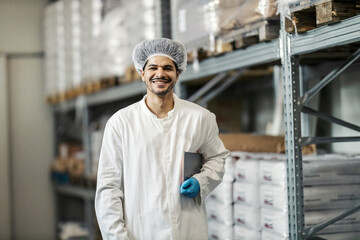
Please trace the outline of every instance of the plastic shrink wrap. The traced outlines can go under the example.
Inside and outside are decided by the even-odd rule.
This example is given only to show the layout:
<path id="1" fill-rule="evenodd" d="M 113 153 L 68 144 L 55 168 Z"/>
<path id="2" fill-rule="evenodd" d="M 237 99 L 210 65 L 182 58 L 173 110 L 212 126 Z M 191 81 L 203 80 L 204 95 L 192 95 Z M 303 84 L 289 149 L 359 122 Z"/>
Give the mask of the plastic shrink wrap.
<path id="1" fill-rule="evenodd" d="M 248 206 L 244 204 L 242 204 L 236 203 L 238 204 L 234 204 L 234 223 L 237 225 L 243 226 L 249 229 L 250 229 L 258 231 L 261 229 L 260 220 L 260 209 L 261 208 Z"/>
<path id="2" fill-rule="evenodd" d="M 227 206 L 232 204 L 233 202 L 233 186 L 234 178 L 233 174 L 234 164 L 234 160 L 232 157 L 228 157 L 225 162 L 225 167 L 224 165 L 225 170 L 223 178 L 223 180 L 212 192 L 211 191 L 207 197 L 207 202 L 215 202 L 222 205 L 223 206 Z"/>
<path id="3" fill-rule="evenodd" d="M 355 206 L 360 203 L 360 185 L 331 185 L 327 186 L 320 186 L 304 187 L 304 209 L 307 210 L 335 209 L 346 208 L 351 208 Z"/>
<path id="4" fill-rule="evenodd" d="M 288 203 L 287 196 L 287 189 L 283 187 L 279 186 L 262 184 L 260 187 L 260 198 L 261 206 L 263 207 L 286 211 L 288 207 L 287 201 Z"/>
<path id="5" fill-rule="evenodd" d="M 284 160 L 285 161 L 271 160 L 261 160 L 259 164 L 260 183 L 263 184 L 269 184 L 281 186 L 286 187 L 287 185 L 287 171 L 285 159 Z M 285 158 L 285 154 L 284 157 Z"/>
<path id="6" fill-rule="evenodd" d="M 102 0 L 81 0 L 81 8 L 80 12 L 81 22 L 81 48 L 82 64 L 81 62 L 82 83 L 86 83 L 94 81 L 99 77 L 99 64 L 100 60 L 98 56 L 98 48 L 96 40 L 97 40 L 100 34 L 102 17 L 101 13 L 102 9 Z"/>
<path id="7" fill-rule="evenodd" d="M 255 230 L 244 227 L 239 225 L 235 225 L 234 228 L 234 240 L 261 240 L 261 236 L 260 231 Z"/>
<path id="8" fill-rule="evenodd" d="M 80 7 L 80 0 L 64 0 L 64 20 L 65 42 L 65 49 L 66 85 L 66 91 L 74 88 L 80 86 L 82 74 L 81 73 L 81 30 Z"/>
<path id="9" fill-rule="evenodd" d="M 342 184 L 360 184 L 360 155 L 330 154 L 327 155 L 311 155 L 303 157 L 303 173 L 304 177 L 303 182 L 304 185 L 319 185 Z"/>
<path id="10" fill-rule="evenodd" d="M 233 208 L 231 204 L 230 205 L 226 205 L 210 200 L 206 200 L 206 206 L 207 216 L 208 220 L 215 221 L 221 224 L 228 225 L 232 225 L 233 221 L 233 213 L 232 215 Z"/>
<path id="11" fill-rule="evenodd" d="M 62 1 L 58 1 L 47 6 L 45 12 L 44 21 L 45 63 L 45 78 L 46 76 L 45 89 L 46 95 L 49 96 L 54 95 L 60 92 L 64 92 L 66 90 L 65 59 L 65 52 L 64 29 L 64 4 Z"/>
<path id="12" fill-rule="evenodd" d="M 285 211 L 276 210 L 265 208 L 261 208 L 261 212 L 260 216 L 263 235 L 266 231 L 268 233 L 277 234 L 287 238 L 288 235 L 288 214 L 287 210 Z M 331 236 L 329 233 L 345 233 L 350 234 L 350 236 L 356 236 L 360 237 L 360 232 L 356 233 L 359 229 L 360 219 L 360 213 L 358 212 L 347 217 L 321 230 L 318 234 L 328 234 Z M 311 227 L 317 225 L 334 217 L 346 211 L 346 209 L 340 209 L 338 210 L 310 211 L 305 212 L 305 228 Z M 348 239 L 347 237 L 342 239 Z M 333 235 L 334 237 L 337 235 Z"/>
<path id="13" fill-rule="evenodd" d="M 318 236 L 324 239 L 329 240 L 359 240 L 360 238 L 360 231 L 356 232 L 341 233 L 325 234 L 319 234 Z"/>
<path id="14" fill-rule="evenodd" d="M 259 161 L 255 159 L 252 159 L 251 155 L 245 153 L 239 152 L 232 152 L 231 155 L 234 159 L 237 159 L 235 165 L 234 176 L 235 174 L 236 181 L 241 182 L 251 183 L 258 184 L 259 182 Z"/>
<path id="15" fill-rule="evenodd" d="M 245 183 L 239 182 L 235 182 L 233 185 L 233 194 L 234 202 L 237 203 L 246 204 L 250 206 L 256 207 L 260 207 L 259 194 L 259 185 L 257 184 Z"/>
<path id="16" fill-rule="evenodd" d="M 306 211 L 313 210 L 336 209 L 346 208 L 350 208 L 355 205 L 360 203 L 360 185 L 330 185 L 326 186 L 320 186 L 304 187 L 304 208 Z M 266 185 L 265 184 L 260 186 L 260 197 L 261 205 L 264 207 L 276 209 L 282 209 L 287 208 L 287 191 L 285 187 Z"/>
<path id="17" fill-rule="evenodd" d="M 266 230 L 262 230 L 261 233 L 261 240 L 289 240 L 288 236 L 283 236 L 273 232 Z"/>
<path id="18" fill-rule="evenodd" d="M 207 201 L 209 202 L 211 201 L 215 201 L 220 204 L 224 206 L 231 205 L 233 201 L 232 191 L 233 185 L 233 184 L 234 183 L 230 182 L 223 181 L 223 182 L 219 184 L 219 186 L 214 189 L 207 197 Z"/>
<path id="19" fill-rule="evenodd" d="M 234 172 L 236 162 L 235 158 L 234 158 L 230 155 L 225 161 L 224 170 L 225 168 L 225 170 L 223 178 L 223 182 L 233 183 L 235 179 Z"/>
<path id="20" fill-rule="evenodd" d="M 305 155 L 303 158 L 303 184 L 306 186 L 327 185 L 350 184 L 356 184 L 360 183 L 360 156 L 356 155 L 336 154 L 329 154 L 325 155 Z M 285 154 L 283 160 L 284 161 L 265 160 L 261 160 L 259 164 L 260 182 L 262 183 L 283 186 L 287 186 Z"/>
<path id="21" fill-rule="evenodd" d="M 208 222 L 208 229 L 209 239 L 232 239 L 233 213 L 233 197 L 232 193 L 233 189 L 234 173 L 233 175 L 234 163 L 235 165 L 233 157 L 227 157 L 225 164 L 225 171 L 224 175 L 223 180 L 208 196 L 205 200 Z"/>
<path id="22" fill-rule="evenodd" d="M 227 225 L 219 223 L 215 221 L 210 221 L 212 220 L 208 221 L 208 239 L 211 240 L 220 240 L 218 239 L 225 240 L 232 240 L 233 238 L 233 226 L 231 225 Z"/>
<path id="23" fill-rule="evenodd" d="M 194 49 L 202 47 L 211 50 L 214 44 L 215 37 L 228 33 L 229 31 L 238 29 L 246 25 L 275 15 L 277 10 L 275 0 L 195 0 L 178 0 L 177 13 L 176 39 L 184 43 L 188 49 Z"/>
<path id="24" fill-rule="evenodd" d="M 99 64 L 99 75 L 103 77 L 119 76 L 123 76 L 127 67 L 132 65 L 132 51 L 136 44 L 146 39 L 153 39 L 159 36 L 159 23 L 156 18 L 155 5 L 155 1 L 146 1 L 137 0 L 137 1 L 123 2 L 118 4 L 118 7 L 107 12 L 101 25 L 101 32 L 96 44 L 99 48 L 98 52 L 100 61 Z M 141 14 L 139 14 L 139 9 L 141 9 Z"/>
<path id="25" fill-rule="evenodd" d="M 319 233 L 330 233 L 351 232 L 360 231 L 360 216 L 360 212 L 357 212 L 345 218 L 340 220 L 333 224 L 321 230 Z M 311 227 L 328 220 L 333 218 L 348 210 L 349 209 L 340 209 L 336 210 L 313 211 L 306 212 L 305 217 L 305 226 L 307 227 Z M 359 239 L 360 237 L 360 232 L 359 233 Z"/>
<path id="26" fill-rule="evenodd" d="M 286 211 L 275 210 L 266 208 L 261 208 L 260 219 L 261 225 L 263 230 L 266 230 L 270 232 L 278 234 L 284 237 L 288 236 L 289 235 L 288 224 L 288 212 Z"/>

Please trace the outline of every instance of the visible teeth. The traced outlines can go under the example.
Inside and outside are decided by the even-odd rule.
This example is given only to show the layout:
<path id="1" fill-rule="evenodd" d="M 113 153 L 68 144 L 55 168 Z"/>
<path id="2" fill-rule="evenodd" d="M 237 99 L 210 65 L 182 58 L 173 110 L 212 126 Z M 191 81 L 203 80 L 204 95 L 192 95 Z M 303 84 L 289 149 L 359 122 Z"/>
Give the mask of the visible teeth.
<path id="1" fill-rule="evenodd" d="M 153 82 L 158 84 L 161 83 L 168 83 L 164 81 L 153 81 Z"/>

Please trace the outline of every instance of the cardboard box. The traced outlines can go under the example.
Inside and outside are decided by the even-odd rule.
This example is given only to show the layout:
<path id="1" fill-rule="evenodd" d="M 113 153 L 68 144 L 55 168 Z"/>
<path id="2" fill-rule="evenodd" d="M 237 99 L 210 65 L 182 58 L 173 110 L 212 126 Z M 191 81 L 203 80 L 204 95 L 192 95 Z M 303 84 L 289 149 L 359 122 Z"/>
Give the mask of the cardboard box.
<path id="1" fill-rule="evenodd" d="M 241 133 L 229 133 L 225 134 L 219 134 L 220 139 L 222 140 L 226 148 L 231 151 L 255 152 L 260 153 L 285 153 L 285 138 L 282 136 L 275 136 L 261 135 Z M 311 154 L 316 152 L 316 145 L 303 146 L 303 155 Z"/>

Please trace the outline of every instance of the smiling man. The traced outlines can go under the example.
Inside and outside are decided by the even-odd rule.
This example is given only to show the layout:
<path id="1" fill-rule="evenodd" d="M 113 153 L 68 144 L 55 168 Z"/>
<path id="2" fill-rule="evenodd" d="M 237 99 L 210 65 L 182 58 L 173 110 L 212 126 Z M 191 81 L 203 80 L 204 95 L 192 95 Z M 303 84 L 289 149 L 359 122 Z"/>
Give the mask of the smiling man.
<path id="1" fill-rule="evenodd" d="M 174 94 L 173 89 L 181 73 L 186 69 L 187 59 L 185 47 L 181 43 L 168 39 L 163 38 L 143 41 L 136 46 L 133 53 L 133 60 L 136 68 L 147 88 L 147 93 L 141 101 L 120 110 L 111 117 L 106 125 L 99 162 L 97 187 L 95 201 L 96 216 L 104 239 L 197 239 L 208 239 L 206 213 L 204 201 L 207 195 L 221 182 L 224 171 L 224 161 L 229 153 L 219 138 L 215 115 L 207 110 L 193 103 L 180 99 Z M 197 152 L 202 154 L 204 159 L 201 171 L 185 181 L 181 183 L 181 167 L 183 152 Z"/>

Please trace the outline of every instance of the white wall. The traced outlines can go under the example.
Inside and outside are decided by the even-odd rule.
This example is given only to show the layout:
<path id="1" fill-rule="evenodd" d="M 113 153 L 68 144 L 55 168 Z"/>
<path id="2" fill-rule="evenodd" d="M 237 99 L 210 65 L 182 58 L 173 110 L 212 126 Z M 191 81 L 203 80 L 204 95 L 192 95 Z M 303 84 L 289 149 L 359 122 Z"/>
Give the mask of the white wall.
<path id="1" fill-rule="evenodd" d="M 317 110 L 319 106 L 316 106 L 321 99 L 316 99 L 318 96 L 323 100 L 323 104 L 327 104 L 330 112 L 325 112 L 328 114 L 354 124 L 360 126 L 360 110 L 359 106 L 360 100 L 360 63 L 356 63 L 351 66 L 338 77 L 332 81 L 327 92 L 330 96 L 325 96 L 324 92 L 321 92 L 315 97 L 315 105 L 310 102 L 311 107 Z M 308 80 L 313 82 L 309 85 L 313 86 L 334 69 L 342 65 L 344 61 L 338 61 L 340 62 L 324 63 L 313 67 L 309 67 L 306 72 Z M 360 142 L 347 142 L 343 143 L 336 143 L 332 144 L 329 150 L 341 153 L 359 153 L 360 146 Z M 360 136 L 359 132 L 345 128 L 336 124 L 331 124 L 328 130 L 324 134 L 335 137 L 356 136 Z M 316 126 L 316 118 L 312 117 L 310 120 L 311 126 Z M 313 136 L 316 134 L 314 129 L 310 129 L 310 135 Z M 324 111 L 321 108 L 320 111 Z"/>
<path id="2" fill-rule="evenodd" d="M 8 103 L 8 96 L 7 92 L 8 88 L 7 83 L 6 60 L 6 56 L 0 54 L 0 193 L 1 191 L 0 198 L 0 239 L 10 239 L 11 230 L 11 226 L 10 195 L 10 181 L 9 142 Z"/>
<path id="3" fill-rule="evenodd" d="M 44 8 L 47 4 L 47 0 L 0 0 L 0 52 L 15 53 L 29 53 L 38 52 L 43 50 L 42 41 L 42 17 Z"/>
<path id="4" fill-rule="evenodd" d="M 44 100 L 43 81 L 43 59 L 36 59 L 32 58 L 26 59 L 19 58 L 9 59 L 10 86 L 11 150 L 12 182 L 13 189 L 14 223 L 14 234 L 16 239 L 52 239 L 55 233 L 54 226 L 54 203 L 49 172 L 49 166 L 53 157 L 52 134 L 52 122 L 51 111 Z"/>
<path id="5" fill-rule="evenodd" d="M 0 118 L 0 128 L 6 127 L 8 133 L 7 137 L 0 131 L 0 172 L 1 176 L 0 213 L 0 239 L 10 239 L 9 233 L 12 229 L 12 239 L 55 239 L 55 218 L 54 203 L 49 175 L 49 166 L 53 157 L 52 115 L 49 107 L 45 102 L 43 87 L 44 83 L 43 71 L 43 57 L 38 54 L 43 52 L 42 34 L 42 22 L 44 9 L 47 4 L 47 0 L 0 0 L 0 52 L 8 57 L 2 59 L 5 63 L 7 73 L 4 77 L 0 71 L 0 117 L 9 119 L 8 123 Z M 3 84 L 8 84 L 9 91 L 4 94 Z M 7 148 L 7 154 L 1 150 Z M 2 157 L 8 154 L 8 159 Z M 2 65 L 0 60 L 0 70 Z M 10 198 L 12 202 L 8 203 Z"/>
<path id="6" fill-rule="evenodd" d="M 334 99 L 333 108 L 333 115 L 353 124 L 360 126 L 360 109 L 359 105 L 360 101 L 360 63 L 358 63 L 353 65 L 346 71 L 335 80 L 336 81 L 332 90 Z M 337 152 L 355 153 L 359 153 L 360 146 L 360 142 L 352 142 L 350 143 L 341 143 L 333 144 L 333 150 Z M 331 129 L 334 136 L 360 136 L 359 132 L 349 129 L 333 124 Z"/>

